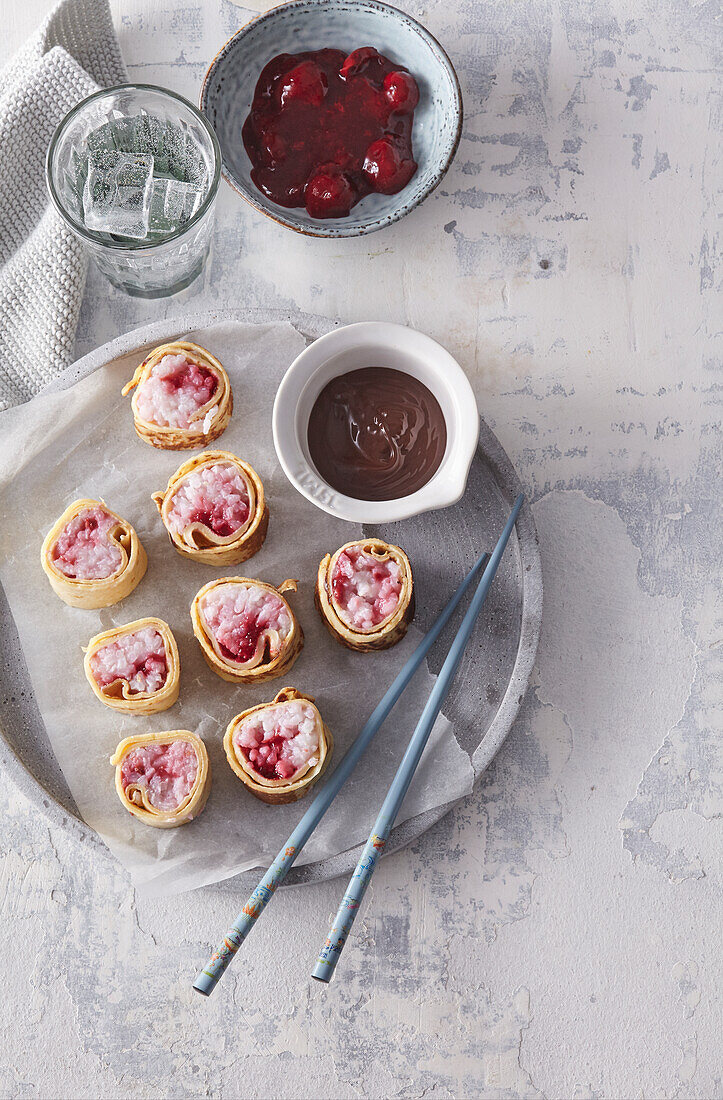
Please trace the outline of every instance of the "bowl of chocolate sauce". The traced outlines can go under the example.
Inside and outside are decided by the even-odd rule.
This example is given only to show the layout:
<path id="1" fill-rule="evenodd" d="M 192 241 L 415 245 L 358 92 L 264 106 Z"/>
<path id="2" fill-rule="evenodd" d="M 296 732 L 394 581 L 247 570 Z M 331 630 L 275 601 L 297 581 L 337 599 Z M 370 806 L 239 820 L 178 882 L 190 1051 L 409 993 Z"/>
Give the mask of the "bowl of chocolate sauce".
<path id="1" fill-rule="evenodd" d="M 291 365 L 278 389 L 273 412 L 273 437 L 279 461 L 291 483 L 316 506 L 340 518 L 359 523 L 387 523 L 455 503 L 462 496 L 478 440 L 479 417 L 474 394 L 465 373 L 450 353 L 425 334 L 404 326 L 380 322 L 364 322 L 337 329 L 312 343 Z"/>

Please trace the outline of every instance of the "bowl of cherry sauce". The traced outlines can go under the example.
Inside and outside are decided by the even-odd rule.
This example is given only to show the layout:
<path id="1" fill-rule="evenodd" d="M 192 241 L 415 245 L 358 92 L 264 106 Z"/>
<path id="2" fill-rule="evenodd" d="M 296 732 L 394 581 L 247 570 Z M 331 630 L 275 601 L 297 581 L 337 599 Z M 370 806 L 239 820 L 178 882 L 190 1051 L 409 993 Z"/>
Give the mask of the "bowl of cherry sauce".
<path id="1" fill-rule="evenodd" d="M 224 177 L 251 205 L 284 226 L 312 236 L 333 237 L 355 236 L 378 230 L 398 220 L 425 199 L 443 178 L 455 155 L 462 127 L 462 98 L 454 67 L 438 42 L 420 23 L 390 5 L 372 0 L 297 0 L 269 10 L 238 31 L 217 54 L 205 77 L 199 104 L 217 132 L 222 152 Z"/>

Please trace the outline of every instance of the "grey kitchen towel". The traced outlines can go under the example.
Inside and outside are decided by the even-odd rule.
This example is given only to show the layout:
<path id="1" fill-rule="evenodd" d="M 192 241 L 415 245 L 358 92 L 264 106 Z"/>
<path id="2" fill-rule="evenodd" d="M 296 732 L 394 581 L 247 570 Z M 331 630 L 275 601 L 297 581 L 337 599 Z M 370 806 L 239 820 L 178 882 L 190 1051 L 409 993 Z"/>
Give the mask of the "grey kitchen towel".
<path id="1" fill-rule="evenodd" d="M 0 74 L 0 145 L 3 161 L 0 177 L 0 411 L 31 398 L 71 361 L 87 264 L 81 247 L 52 206 L 45 183 L 45 155 L 54 130 L 66 113 L 78 102 L 102 86 L 124 83 L 128 78 L 112 22 L 108 0 L 61 0 L 38 30 Z"/>

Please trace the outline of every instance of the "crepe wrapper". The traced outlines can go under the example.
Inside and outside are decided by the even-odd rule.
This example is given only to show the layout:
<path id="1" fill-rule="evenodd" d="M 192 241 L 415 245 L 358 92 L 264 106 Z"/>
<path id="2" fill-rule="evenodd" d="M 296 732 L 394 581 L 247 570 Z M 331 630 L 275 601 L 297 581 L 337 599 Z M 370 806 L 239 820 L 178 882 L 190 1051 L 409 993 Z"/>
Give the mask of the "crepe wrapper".
<path id="1" fill-rule="evenodd" d="M 230 381 L 227 373 L 219 361 L 205 349 L 191 342 L 176 341 L 164 344 L 154 349 L 138 367 L 132 378 L 121 391 L 123 397 L 144 382 L 156 364 L 166 355 L 183 354 L 189 359 L 212 372 L 218 379 L 218 387 L 211 399 L 193 414 L 191 426 L 185 428 L 159 425 L 144 419 L 140 414 L 137 407 L 138 388 L 131 400 L 135 429 L 140 438 L 154 447 L 165 449 L 190 449 L 207 445 L 219 437 L 228 425 L 233 411 L 233 399 Z M 217 406 L 207 432 L 202 429 L 206 415 Z"/>
<path id="2" fill-rule="evenodd" d="M 41 564 L 55 593 L 67 604 L 73 607 L 89 610 L 107 607 L 118 603 L 133 591 L 145 574 L 147 566 L 147 556 L 135 530 L 130 524 L 107 507 L 104 502 L 88 498 L 77 500 L 68 506 L 47 534 L 41 547 Z M 96 579 L 69 578 L 55 567 L 51 555 L 52 549 L 65 526 L 82 511 L 100 507 L 117 520 L 117 525 L 109 530 L 108 538 L 120 550 L 122 562 L 115 572 L 106 578 Z"/>
<path id="3" fill-rule="evenodd" d="M 184 825 L 200 815 L 205 806 L 211 787 L 211 767 L 205 743 L 196 734 L 185 730 L 176 730 L 155 733 L 132 735 L 119 743 L 109 763 L 116 768 L 115 777 L 116 789 L 121 802 L 128 811 L 145 824 L 157 828 L 169 829 Z M 122 763 L 125 756 L 135 748 L 153 743 L 169 744 L 175 741 L 188 741 L 195 748 L 198 766 L 195 782 L 187 796 L 175 809 L 166 811 L 154 808 L 148 800 L 147 789 L 139 784 L 129 784 L 124 791 L 122 783 Z"/>
<path id="4" fill-rule="evenodd" d="M 182 464 L 170 478 L 165 492 L 158 491 L 152 495 L 172 544 L 180 555 L 205 564 L 220 566 L 227 566 L 239 564 L 257 553 L 265 539 L 268 527 L 269 513 L 261 480 L 250 465 L 229 452 L 221 451 L 205 451 Z M 239 470 L 248 488 L 250 509 L 248 519 L 241 529 L 228 536 L 219 536 L 204 524 L 192 523 L 182 533 L 173 532 L 168 521 L 168 515 L 175 494 L 182 481 L 195 471 L 219 463 L 231 465 Z"/>
<path id="5" fill-rule="evenodd" d="M 277 805 L 292 803 L 305 796 L 327 768 L 333 749 L 333 738 L 314 703 L 313 697 L 301 693 L 291 687 L 283 687 L 271 702 L 252 707 L 235 716 L 228 725 L 224 738 L 224 747 L 229 764 L 238 777 L 255 797 L 268 804 Z M 318 717 L 320 732 L 318 762 L 301 774 L 288 780 L 281 779 L 269 780 L 257 773 L 246 759 L 237 750 L 233 742 L 234 733 L 241 722 L 253 713 L 281 703 L 295 700 L 303 700 L 312 705 Z"/>
<path id="6" fill-rule="evenodd" d="M 146 716 L 166 710 L 175 704 L 178 698 L 180 681 L 180 660 L 176 640 L 168 624 L 160 618 L 146 617 L 95 635 L 84 649 L 84 671 L 95 696 L 106 706 L 114 710 L 138 716 Z M 164 685 L 155 692 L 130 692 L 128 680 L 119 678 L 104 687 L 98 684 L 91 667 L 91 659 L 97 651 L 117 641 L 123 636 L 134 633 L 149 627 L 155 629 L 162 637 L 166 653 L 167 675 Z"/>
<path id="7" fill-rule="evenodd" d="M 225 577 L 209 582 L 201 588 L 194 598 L 190 610 L 194 633 L 200 645 L 207 664 L 222 679 L 234 683 L 255 684 L 281 676 L 290 669 L 302 650 L 304 642 L 303 631 L 293 611 L 282 594 L 288 591 L 296 592 L 298 586 L 296 579 L 287 579 L 277 587 L 258 580 L 244 577 Z M 228 661 L 218 652 L 202 618 L 200 604 L 203 596 L 213 588 L 230 583 L 250 584 L 266 589 L 283 600 L 292 621 L 292 629 L 275 658 L 268 659 L 266 646 L 260 660 L 255 666 L 244 665 L 240 666 Z"/>
<path id="8" fill-rule="evenodd" d="M 413 579 L 410 561 L 402 549 L 377 538 L 367 538 L 353 541 L 342 546 L 332 555 L 327 554 L 320 562 L 315 589 L 315 602 L 318 610 L 331 635 L 344 646 L 360 652 L 368 652 L 393 646 L 403 638 L 414 615 L 414 598 Z M 369 631 L 355 630 L 339 614 L 333 593 L 331 582 L 335 565 L 340 554 L 347 549 L 357 546 L 371 556 L 381 561 L 393 559 L 400 565 L 402 585 L 398 603 L 393 613 Z"/>

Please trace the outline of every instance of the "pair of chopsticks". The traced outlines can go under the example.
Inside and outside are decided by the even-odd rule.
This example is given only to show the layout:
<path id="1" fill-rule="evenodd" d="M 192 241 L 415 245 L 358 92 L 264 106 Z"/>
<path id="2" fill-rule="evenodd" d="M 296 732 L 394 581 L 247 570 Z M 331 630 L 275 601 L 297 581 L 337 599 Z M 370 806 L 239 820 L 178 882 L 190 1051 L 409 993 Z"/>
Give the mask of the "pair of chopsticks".
<path id="1" fill-rule="evenodd" d="M 516 500 L 504 529 L 492 554 L 482 554 L 384 695 L 353 744 L 308 809 L 259 883 L 207 965 L 195 978 L 193 988 L 206 996 L 210 994 L 278 887 L 285 879 L 295 860 L 442 631 L 480 571 L 482 576 L 403 757 L 339 908 L 336 918 L 317 960 L 312 977 L 326 983 L 330 981 L 362 899 L 387 840 L 437 717 L 448 694 L 478 616 L 488 593 L 524 500 L 521 493 Z"/>

